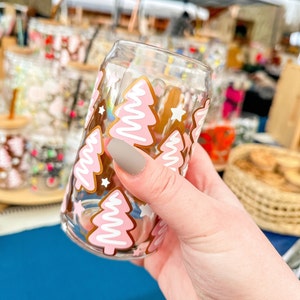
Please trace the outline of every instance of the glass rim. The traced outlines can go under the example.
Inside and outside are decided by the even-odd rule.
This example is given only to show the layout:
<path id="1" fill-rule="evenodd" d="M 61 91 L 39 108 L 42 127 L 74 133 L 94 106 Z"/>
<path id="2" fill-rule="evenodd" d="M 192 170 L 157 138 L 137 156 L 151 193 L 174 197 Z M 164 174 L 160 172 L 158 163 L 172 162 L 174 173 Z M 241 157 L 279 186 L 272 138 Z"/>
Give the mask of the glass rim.
<path id="1" fill-rule="evenodd" d="M 138 41 L 132 41 L 124 39 L 119 39 L 114 42 L 112 49 L 119 44 L 128 45 L 135 45 L 144 48 L 151 49 L 152 51 L 165 53 L 165 54 L 169 55 L 173 55 L 173 56 L 188 62 L 190 62 L 197 65 L 202 71 L 207 72 L 211 75 L 212 73 L 212 68 L 207 64 L 201 61 L 187 56 L 182 54 L 177 53 L 167 49 L 162 48 L 142 42 Z"/>

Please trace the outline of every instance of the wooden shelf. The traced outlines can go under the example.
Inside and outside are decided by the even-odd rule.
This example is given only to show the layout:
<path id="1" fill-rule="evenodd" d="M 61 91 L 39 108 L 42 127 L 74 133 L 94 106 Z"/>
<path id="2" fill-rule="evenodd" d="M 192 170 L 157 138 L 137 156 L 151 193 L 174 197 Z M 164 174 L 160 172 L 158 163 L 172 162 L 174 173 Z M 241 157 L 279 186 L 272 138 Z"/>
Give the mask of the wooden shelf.
<path id="1" fill-rule="evenodd" d="M 62 201 L 64 194 L 64 190 L 58 190 L 50 192 L 40 193 L 31 191 L 28 187 L 27 189 L 12 190 L 8 190 L 0 189 L 0 203 L 2 204 L 17 205 L 41 205 L 45 204 L 58 203 Z"/>

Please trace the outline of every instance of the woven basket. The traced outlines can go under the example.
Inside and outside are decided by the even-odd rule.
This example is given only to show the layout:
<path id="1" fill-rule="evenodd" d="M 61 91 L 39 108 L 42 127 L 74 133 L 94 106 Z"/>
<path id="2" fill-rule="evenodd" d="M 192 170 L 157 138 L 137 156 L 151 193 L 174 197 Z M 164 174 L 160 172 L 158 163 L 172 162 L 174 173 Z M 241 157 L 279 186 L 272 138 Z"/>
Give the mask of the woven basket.
<path id="1" fill-rule="evenodd" d="M 300 192 L 287 192 L 280 189 L 275 186 L 272 186 L 264 182 L 252 174 L 245 171 L 238 167 L 235 163 L 238 159 L 242 159 L 248 157 L 250 152 L 255 149 L 268 150 L 274 151 L 275 154 L 282 155 L 291 156 L 300 160 L 300 153 L 277 147 L 266 146 L 258 144 L 245 144 L 233 148 L 230 154 L 229 160 L 224 172 L 224 181 L 236 195 L 253 218 L 259 227 L 265 230 L 283 234 L 300 236 Z"/>

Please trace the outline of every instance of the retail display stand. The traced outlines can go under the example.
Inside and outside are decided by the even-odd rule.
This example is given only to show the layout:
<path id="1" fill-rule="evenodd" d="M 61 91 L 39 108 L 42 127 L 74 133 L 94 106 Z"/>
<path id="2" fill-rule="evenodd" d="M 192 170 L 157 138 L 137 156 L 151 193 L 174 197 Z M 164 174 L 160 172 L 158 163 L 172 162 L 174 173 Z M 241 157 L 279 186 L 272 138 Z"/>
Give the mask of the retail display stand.
<path id="1" fill-rule="evenodd" d="M 287 148 L 294 150 L 300 150 L 300 87 L 299 83 L 300 73 L 300 65 L 296 65 L 292 63 L 287 63 L 282 71 L 277 87 L 276 91 L 269 114 L 269 118 L 267 123 L 266 130 L 278 143 Z"/>
<path id="2" fill-rule="evenodd" d="M 39 193 L 31 191 L 28 187 L 24 189 L 12 190 L 8 190 L 0 189 L 0 200 L 1 204 L 0 205 L 4 204 L 9 205 L 39 205 L 57 203 L 61 202 L 63 198 L 64 194 L 64 190 L 58 190 L 51 192 L 43 193 Z"/>

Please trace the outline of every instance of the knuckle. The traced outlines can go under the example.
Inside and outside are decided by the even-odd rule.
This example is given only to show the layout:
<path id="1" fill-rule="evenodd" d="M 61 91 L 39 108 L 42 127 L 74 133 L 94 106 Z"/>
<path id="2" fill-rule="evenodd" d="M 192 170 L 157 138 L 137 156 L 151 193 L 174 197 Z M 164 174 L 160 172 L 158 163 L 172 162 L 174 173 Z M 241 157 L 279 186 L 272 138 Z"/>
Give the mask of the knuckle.
<path id="1" fill-rule="evenodd" d="M 169 169 L 165 167 L 164 167 L 160 169 L 160 172 L 156 172 L 152 174 L 150 181 L 149 179 L 150 187 L 151 198 L 155 200 L 155 202 L 158 198 L 160 200 L 164 200 L 164 198 L 168 198 L 169 199 L 172 195 L 176 194 L 177 188 L 178 190 L 178 185 L 177 183 L 178 181 L 176 172 L 172 171 Z"/>

